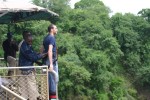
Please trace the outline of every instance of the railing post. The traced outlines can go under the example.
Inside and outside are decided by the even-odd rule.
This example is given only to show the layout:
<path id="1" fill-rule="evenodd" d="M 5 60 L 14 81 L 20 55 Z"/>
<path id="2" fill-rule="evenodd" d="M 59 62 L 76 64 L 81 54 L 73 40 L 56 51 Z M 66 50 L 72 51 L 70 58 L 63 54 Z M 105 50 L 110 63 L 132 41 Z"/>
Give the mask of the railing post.
<path id="1" fill-rule="evenodd" d="M 49 77 L 48 73 L 49 71 L 48 70 L 48 66 L 46 71 L 47 73 L 47 87 L 48 99 L 49 100 L 49 84 L 48 75 Z"/>

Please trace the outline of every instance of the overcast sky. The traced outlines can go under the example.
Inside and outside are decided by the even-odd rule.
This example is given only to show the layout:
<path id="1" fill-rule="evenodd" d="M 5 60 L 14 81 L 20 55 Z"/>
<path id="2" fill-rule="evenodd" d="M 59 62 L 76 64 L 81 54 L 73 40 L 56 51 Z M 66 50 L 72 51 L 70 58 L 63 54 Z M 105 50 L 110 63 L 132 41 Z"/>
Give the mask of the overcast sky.
<path id="1" fill-rule="evenodd" d="M 109 7 L 112 11 L 113 13 L 111 14 L 115 14 L 117 12 L 124 13 L 122 14 L 126 13 L 131 12 L 129 13 L 137 14 L 138 12 L 139 11 L 143 9 L 144 8 L 150 8 L 150 0 L 100 0 L 103 1 L 105 5 Z M 31 2 L 31 0 L 5 0 L 7 1 L 11 1 L 15 2 L 13 1 L 18 2 Z M 73 5 L 77 2 L 81 0 L 79 0 L 71 0 L 71 7 L 73 7 Z M 0 0 L 1 1 L 2 1 L 4 0 Z"/>
<path id="2" fill-rule="evenodd" d="M 124 14 L 124 13 L 128 13 L 129 12 L 135 14 L 136 14 L 141 10 L 145 8 L 150 8 L 150 0 L 102 0 L 106 6 L 107 6 L 114 12 L 112 13 L 120 12 Z"/>
<path id="3" fill-rule="evenodd" d="M 125 14 L 123 13 L 130 13 L 128 12 L 135 14 L 136 14 L 141 10 L 144 8 L 150 8 L 150 0 L 101 0 L 99 1 L 104 1 L 102 2 L 112 10 L 112 14 L 114 14 L 118 12 Z M 72 2 L 72 6 L 73 8 L 73 4 L 76 2 L 81 1 L 79 0 L 71 0 Z"/>

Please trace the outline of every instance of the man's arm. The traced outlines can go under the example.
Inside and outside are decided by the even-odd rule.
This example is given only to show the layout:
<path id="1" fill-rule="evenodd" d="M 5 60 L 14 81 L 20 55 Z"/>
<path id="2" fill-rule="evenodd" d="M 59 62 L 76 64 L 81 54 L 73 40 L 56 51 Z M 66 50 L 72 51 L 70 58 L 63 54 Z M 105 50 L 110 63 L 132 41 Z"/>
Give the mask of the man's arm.
<path id="1" fill-rule="evenodd" d="M 48 54 L 49 59 L 50 63 L 50 68 L 49 68 L 51 72 L 53 69 L 53 57 L 52 59 L 53 55 L 52 57 L 53 53 L 52 49 L 53 51 L 53 45 L 49 45 Z"/>
<path id="2" fill-rule="evenodd" d="M 29 48 L 25 45 L 27 44 L 22 44 L 20 49 L 20 53 L 27 59 L 34 62 L 42 58 L 42 54 L 38 54 L 34 51 L 33 51 L 32 47 Z"/>

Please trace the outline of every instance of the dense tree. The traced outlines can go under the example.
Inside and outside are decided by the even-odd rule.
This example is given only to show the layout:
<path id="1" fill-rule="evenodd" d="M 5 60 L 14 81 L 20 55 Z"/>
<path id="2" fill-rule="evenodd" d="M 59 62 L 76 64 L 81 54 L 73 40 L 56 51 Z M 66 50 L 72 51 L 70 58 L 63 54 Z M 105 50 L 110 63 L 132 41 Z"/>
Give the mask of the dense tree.
<path id="1" fill-rule="evenodd" d="M 149 17 L 149 9 L 145 9 L 139 12 L 139 17 L 128 13 L 123 15 L 119 13 L 116 14 L 110 18 L 109 15 L 110 9 L 104 5 L 103 1 L 95 0 L 82 0 L 76 3 L 74 9 L 71 9 L 68 4 L 70 0 L 32 0 L 36 4 L 45 7 L 59 14 L 59 17 L 54 19 L 50 19 L 50 21 L 32 21 L 28 22 L 18 23 L 11 25 L 10 30 L 16 34 L 15 38 L 19 43 L 22 38 L 21 34 L 23 30 L 27 30 L 31 31 L 34 37 L 34 49 L 38 51 L 39 47 L 42 43 L 43 38 L 47 33 L 47 26 L 51 23 L 57 24 L 59 31 L 56 37 L 58 46 L 59 62 L 60 81 L 59 86 L 59 97 L 63 100 L 128 100 L 134 100 L 138 99 L 137 92 L 134 87 L 137 86 L 148 86 L 150 83 L 150 74 L 149 70 L 150 62 L 149 63 L 150 55 L 150 36 L 149 32 L 150 28 Z M 6 36 L 7 29 L 7 25 L 1 25 L 0 32 L 1 37 L 0 44 L 2 41 Z M 4 55 L 3 54 L 2 50 L 0 50 L 0 56 Z"/>
<path id="2" fill-rule="evenodd" d="M 149 22 L 150 22 L 150 9 L 142 9 L 142 10 L 138 12 L 138 15 L 142 16 L 143 18 Z"/>
<path id="3" fill-rule="evenodd" d="M 2 48 L 2 43 L 6 38 L 7 29 L 7 25 L 0 25 L 0 45 L 1 43 L 0 48 Z M 3 49 L 0 49 L 0 57 L 1 57 L 5 56 L 3 54 Z"/>
<path id="4" fill-rule="evenodd" d="M 132 79 L 130 80 L 136 80 L 135 83 L 144 85 L 145 84 L 149 84 L 150 80 L 149 79 L 149 72 L 148 74 L 149 67 L 148 69 L 150 56 L 149 49 L 149 29 L 150 25 L 147 19 L 143 18 L 140 16 L 135 16 L 131 14 L 127 14 L 123 15 L 121 14 L 117 14 L 111 18 L 112 20 L 112 27 L 114 36 L 116 37 L 121 47 L 121 51 L 125 54 L 124 55 L 121 60 L 121 62 L 128 74 L 132 75 Z M 142 77 L 145 76 L 144 78 Z M 139 80 L 141 81 L 138 81 Z"/>

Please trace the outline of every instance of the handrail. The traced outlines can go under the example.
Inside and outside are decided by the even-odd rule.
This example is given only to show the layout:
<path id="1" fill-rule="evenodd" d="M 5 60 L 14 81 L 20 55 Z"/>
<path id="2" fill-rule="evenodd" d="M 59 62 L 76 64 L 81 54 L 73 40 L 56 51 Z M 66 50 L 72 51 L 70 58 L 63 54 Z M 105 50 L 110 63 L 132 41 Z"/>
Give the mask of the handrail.
<path id="1" fill-rule="evenodd" d="M 42 68 L 49 67 L 45 65 L 43 66 L 30 66 L 18 67 L 0 67 L 0 69 L 15 69 L 17 68 L 22 69 L 33 68 L 37 67 L 35 68 Z"/>
<path id="2" fill-rule="evenodd" d="M 56 96 L 57 94 L 56 98 L 57 96 L 56 100 L 58 100 L 58 86 L 57 88 L 58 84 L 58 73 L 57 75 L 56 71 L 52 70 L 53 71 L 48 70 L 48 66 L 46 65 L 42 65 L 44 66 L 31 66 L 17 67 L 0 67 L 0 69 L 14 69 L 19 68 L 20 69 L 33 68 L 43 68 L 44 73 L 46 71 L 48 71 L 54 74 L 55 78 L 56 86 Z M 4 87 L 1 82 L 2 82 L 1 77 L 0 75 L 0 86 L 7 91 L 13 94 L 16 96 L 16 94 L 12 93 L 11 90 L 9 91 L 8 88 Z M 27 99 L 23 99 L 21 100 L 25 100 Z M 17 95 L 17 97 L 18 97 L 18 96 Z"/>
<path id="3" fill-rule="evenodd" d="M 0 58 L 0 60 L 4 60 L 4 58 Z"/>

